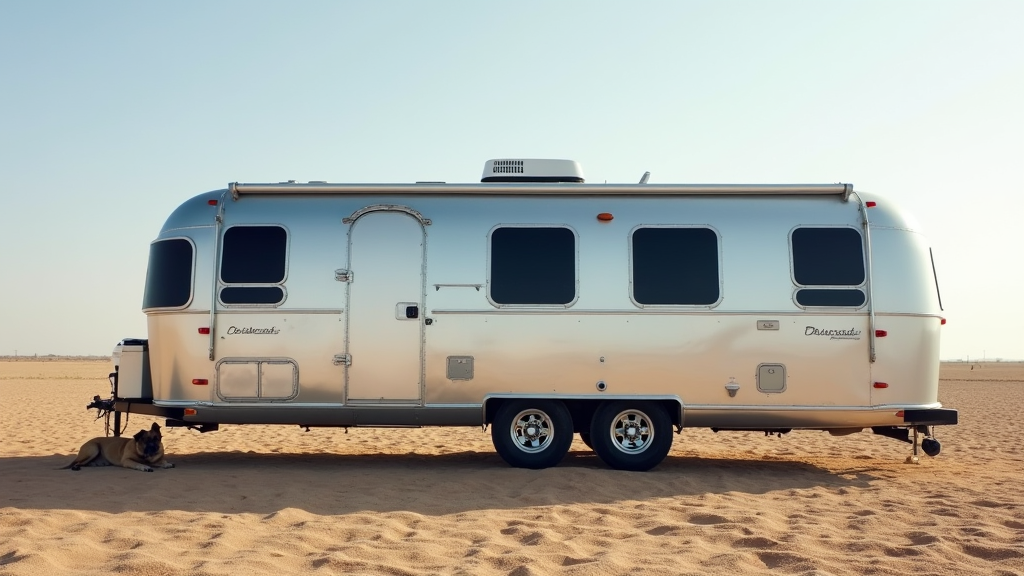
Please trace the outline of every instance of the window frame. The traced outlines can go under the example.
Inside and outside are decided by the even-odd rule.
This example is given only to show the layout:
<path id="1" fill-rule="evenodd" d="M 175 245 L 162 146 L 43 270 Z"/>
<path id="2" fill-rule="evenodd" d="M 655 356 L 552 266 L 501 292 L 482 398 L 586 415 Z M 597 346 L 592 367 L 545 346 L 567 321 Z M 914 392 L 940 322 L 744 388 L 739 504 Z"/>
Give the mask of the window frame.
<path id="1" fill-rule="evenodd" d="M 502 223 L 494 226 L 488 231 L 486 249 L 486 298 L 493 307 L 500 309 L 569 309 L 578 302 L 580 295 L 580 253 L 579 249 L 580 241 L 579 234 L 571 225 L 564 223 Z M 508 228 L 540 228 L 547 229 L 560 228 L 568 230 L 573 236 L 573 272 L 574 280 L 573 284 L 574 290 L 573 298 L 568 303 L 498 303 L 492 296 L 493 280 L 492 276 L 493 266 L 493 236 L 496 231 Z"/>
<path id="2" fill-rule="evenodd" d="M 143 312 L 148 313 L 154 311 L 174 311 L 183 310 L 189 308 L 194 300 L 196 292 L 195 288 L 197 261 L 197 246 L 192 238 L 185 236 L 173 236 L 175 237 L 159 238 L 150 243 L 150 250 L 157 243 L 175 240 L 185 240 L 189 245 L 192 251 L 189 281 L 189 294 L 188 298 L 184 304 L 179 306 L 169 306 L 145 307 L 145 302 L 146 290 L 148 287 L 150 261 L 147 255 L 147 272 L 144 286 L 143 303 Z"/>
<path id="3" fill-rule="evenodd" d="M 710 310 L 719 306 L 724 299 L 724 284 L 722 235 L 716 227 L 708 224 L 688 224 L 684 225 L 668 224 L 640 224 L 632 228 L 627 235 L 628 267 L 628 288 L 629 298 L 633 305 L 641 309 L 675 309 Z M 645 304 L 638 301 L 635 296 L 635 281 L 634 235 L 638 230 L 651 228 L 658 229 L 708 229 L 716 236 L 716 246 L 718 298 L 714 302 L 707 304 Z"/>
<path id="4" fill-rule="evenodd" d="M 801 224 L 790 229 L 788 236 L 788 255 L 790 270 L 790 277 L 793 287 L 791 298 L 796 307 L 806 310 L 859 310 L 869 306 L 869 299 L 867 291 L 868 273 L 868 255 L 865 245 L 865 239 L 861 229 L 855 226 L 842 224 L 822 225 Z M 809 284 L 802 284 L 797 281 L 793 237 L 795 232 L 802 229 L 848 229 L 857 234 L 860 239 L 861 262 L 863 274 L 863 280 L 857 285 Z M 818 291 L 837 290 L 859 290 L 864 296 L 864 301 L 859 305 L 803 305 L 797 299 L 797 294 L 803 290 L 814 290 Z"/>
<path id="5" fill-rule="evenodd" d="M 281 306 L 288 300 L 288 292 L 285 286 L 289 276 L 290 262 L 291 230 L 286 226 L 279 223 L 241 223 L 224 228 L 222 234 L 219 249 L 216 274 L 217 290 L 217 304 L 223 307 L 238 308 L 276 308 Z M 254 228 L 269 228 L 274 227 L 282 229 L 285 233 L 284 264 L 282 277 L 280 281 L 271 283 L 263 282 L 225 282 L 222 277 L 224 261 L 225 239 L 230 230 L 243 227 Z M 281 288 L 282 298 L 276 303 L 226 303 L 222 298 L 223 291 L 228 288 Z"/>

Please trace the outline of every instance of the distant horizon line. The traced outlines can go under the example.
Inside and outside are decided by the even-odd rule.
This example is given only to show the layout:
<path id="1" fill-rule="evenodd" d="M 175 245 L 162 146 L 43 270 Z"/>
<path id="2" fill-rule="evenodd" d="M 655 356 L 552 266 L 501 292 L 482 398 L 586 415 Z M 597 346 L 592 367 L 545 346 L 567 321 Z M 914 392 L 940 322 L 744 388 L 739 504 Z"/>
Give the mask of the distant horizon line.
<path id="1" fill-rule="evenodd" d="M 0 355 L 0 361 L 22 361 L 43 359 L 48 360 L 93 360 L 97 361 L 101 360 L 110 361 L 112 357 L 111 355 L 79 355 L 57 354 L 49 354 L 41 355 L 37 354 L 27 355 L 17 354 L 19 355 Z M 969 360 L 960 358 L 958 359 L 940 359 L 941 363 L 981 364 L 984 363 L 1023 363 L 1024 359 L 996 358 L 986 358 L 979 360 Z"/>

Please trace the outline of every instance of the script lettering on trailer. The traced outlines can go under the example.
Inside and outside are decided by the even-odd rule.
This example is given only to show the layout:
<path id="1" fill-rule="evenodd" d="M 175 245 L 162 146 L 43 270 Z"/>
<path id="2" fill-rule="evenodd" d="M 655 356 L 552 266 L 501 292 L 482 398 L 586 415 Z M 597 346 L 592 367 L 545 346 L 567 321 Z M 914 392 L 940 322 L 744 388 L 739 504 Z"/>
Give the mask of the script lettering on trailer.
<path id="1" fill-rule="evenodd" d="M 279 334 L 280 330 L 275 326 L 267 328 L 247 327 L 242 327 L 230 326 L 227 330 L 227 335 L 274 335 Z"/>
<path id="2" fill-rule="evenodd" d="M 854 328 L 846 329 L 822 329 L 811 326 L 805 327 L 805 336 L 827 336 L 831 340 L 859 340 L 862 333 L 863 332 Z"/>

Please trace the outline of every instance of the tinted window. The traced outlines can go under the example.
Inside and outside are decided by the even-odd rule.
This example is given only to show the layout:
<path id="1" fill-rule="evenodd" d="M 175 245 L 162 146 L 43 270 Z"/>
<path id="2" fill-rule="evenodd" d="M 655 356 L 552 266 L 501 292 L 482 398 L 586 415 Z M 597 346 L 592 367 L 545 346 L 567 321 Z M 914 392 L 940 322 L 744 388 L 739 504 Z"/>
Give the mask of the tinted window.
<path id="1" fill-rule="evenodd" d="M 567 304 L 576 299 L 576 270 L 575 237 L 573 232 L 566 228 L 520 228 L 508 227 L 496 229 L 491 235 L 490 274 L 490 294 L 493 301 L 499 304 Z"/>
<path id="2" fill-rule="evenodd" d="M 858 286 L 866 279 L 861 236 L 859 232 L 850 228 L 798 228 L 792 232 L 792 247 L 794 275 L 797 284 L 805 286 L 823 285 L 828 286 Z"/>
<path id="3" fill-rule="evenodd" d="M 174 308 L 186 306 L 191 298 L 194 250 L 191 243 L 184 239 L 172 239 L 151 243 L 144 296 L 143 308 Z"/>
<path id="4" fill-rule="evenodd" d="M 632 266 L 633 296 L 637 303 L 648 305 L 709 305 L 719 301 L 720 291 L 718 244 L 717 234 L 709 228 L 640 228 L 632 234 Z"/>
<path id="5" fill-rule="evenodd" d="M 796 296 L 796 301 L 803 306 L 849 306 L 858 307 L 863 305 L 866 301 L 865 293 L 861 290 L 857 289 L 802 289 L 797 291 Z"/>
<path id="6" fill-rule="evenodd" d="M 283 228 L 276 226 L 236 226 L 227 230 L 224 235 L 221 268 L 221 278 L 224 283 L 278 283 L 284 281 L 287 243 L 287 234 Z"/>
<path id="7" fill-rule="evenodd" d="M 284 301 L 284 290 L 278 286 L 266 287 L 256 287 L 247 286 L 243 287 L 226 287 L 221 290 L 220 295 L 220 300 L 226 304 L 276 304 Z"/>

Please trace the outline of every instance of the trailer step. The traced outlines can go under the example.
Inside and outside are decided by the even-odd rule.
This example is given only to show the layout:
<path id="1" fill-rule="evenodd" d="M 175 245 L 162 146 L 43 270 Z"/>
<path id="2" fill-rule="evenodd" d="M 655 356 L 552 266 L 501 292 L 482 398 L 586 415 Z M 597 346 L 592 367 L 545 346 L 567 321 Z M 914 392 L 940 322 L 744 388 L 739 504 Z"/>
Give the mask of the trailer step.
<path id="1" fill-rule="evenodd" d="M 954 425 L 958 424 L 958 411 L 955 409 L 909 409 L 904 411 L 904 422 L 908 424 L 929 426 L 942 425 Z"/>

